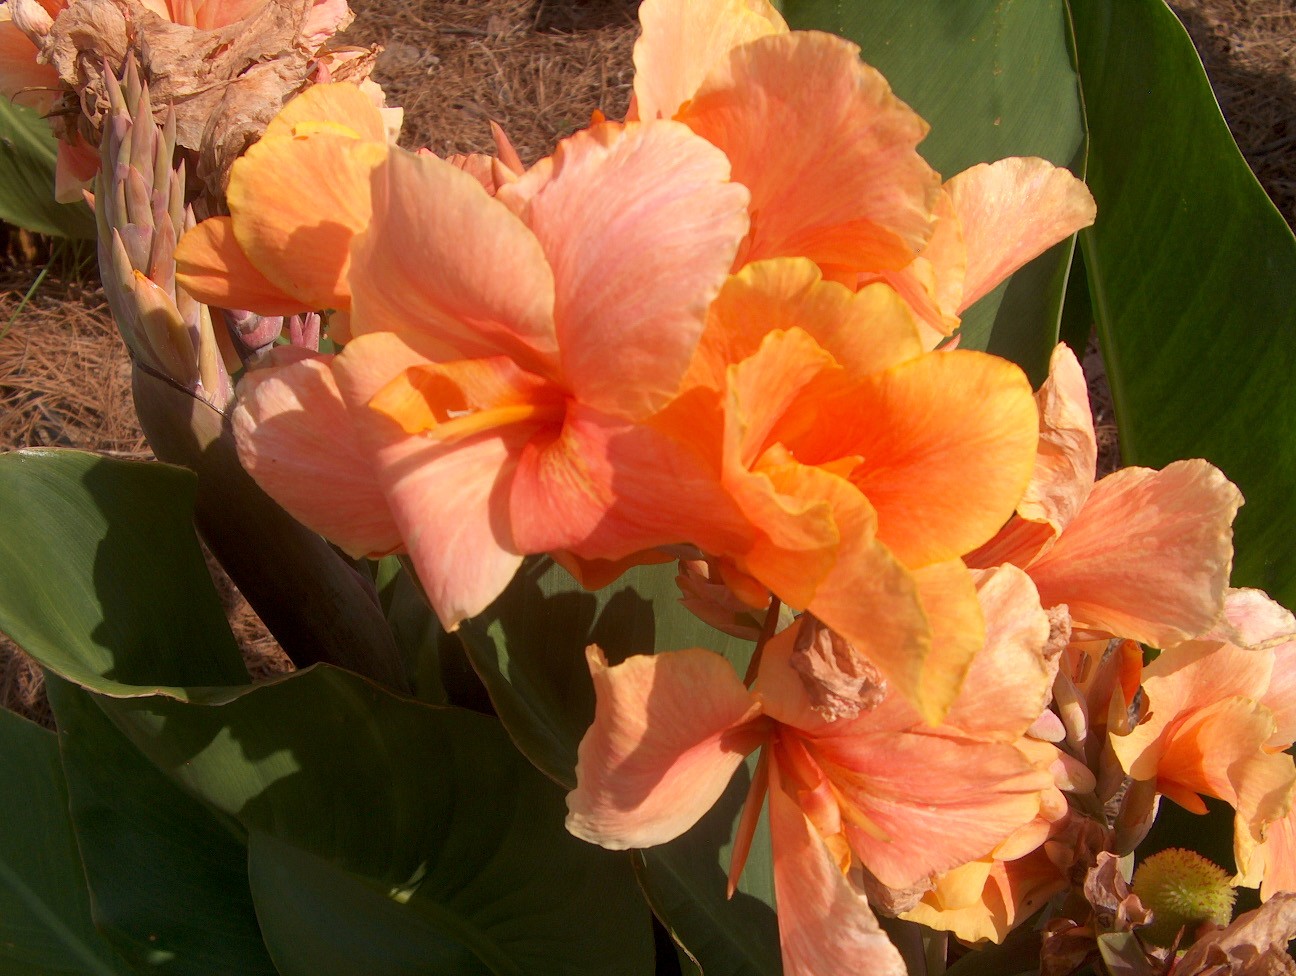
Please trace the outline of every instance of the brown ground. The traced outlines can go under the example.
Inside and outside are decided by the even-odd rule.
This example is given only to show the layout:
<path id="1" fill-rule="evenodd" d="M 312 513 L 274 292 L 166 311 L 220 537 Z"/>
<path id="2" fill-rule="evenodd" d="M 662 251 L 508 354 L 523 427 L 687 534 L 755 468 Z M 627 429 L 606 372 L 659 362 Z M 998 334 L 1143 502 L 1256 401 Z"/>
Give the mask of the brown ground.
<path id="1" fill-rule="evenodd" d="M 490 150 L 489 119 L 503 124 L 526 163 L 540 157 L 558 139 L 585 124 L 594 108 L 620 118 L 628 102 L 631 78 L 630 53 L 635 33 L 635 0 L 351 0 L 359 15 L 347 37 L 352 43 L 385 45 L 376 74 L 393 102 L 406 108 L 403 144 L 429 147 L 440 154 Z M 0 451 L 27 446 L 67 446 L 101 451 L 126 458 L 149 456 L 132 412 L 125 352 L 109 320 L 93 271 L 93 249 L 58 247 L 49 272 L 24 306 L 24 296 L 50 258 L 49 245 L 0 228 Z M 1296 0 L 1174 0 L 1173 4 L 1194 37 L 1239 144 L 1287 220 L 1296 225 Z M 48 722 L 39 673 L 0 637 L 0 703 Z M 271 638 L 227 581 L 221 581 L 222 594 L 249 661 L 258 672 L 282 666 Z M 1098 357 L 1088 356 L 1097 421 L 1108 464 L 1115 464 L 1115 430 Z"/>

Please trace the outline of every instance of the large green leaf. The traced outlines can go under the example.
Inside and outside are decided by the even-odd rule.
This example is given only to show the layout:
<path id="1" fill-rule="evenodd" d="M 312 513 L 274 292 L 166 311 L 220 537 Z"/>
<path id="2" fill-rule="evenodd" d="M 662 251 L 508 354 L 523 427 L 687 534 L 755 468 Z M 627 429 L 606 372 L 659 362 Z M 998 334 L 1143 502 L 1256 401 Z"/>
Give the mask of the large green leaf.
<path id="1" fill-rule="evenodd" d="M 52 670 L 79 684 L 93 683 L 110 694 L 140 694 L 161 686 L 239 684 L 248 679 L 208 574 L 191 523 L 195 482 L 190 472 L 164 465 L 117 461 L 71 450 L 0 453 L 0 629 Z"/>
<path id="2" fill-rule="evenodd" d="M 580 842 L 565 832 L 563 793 L 518 755 L 498 722 L 485 716 L 396 698 L 353 674 L 321 665 L 276 682 L 232 693 L 205 706 L 163 697 L 101 700 L 132 737 L 168 774 L 218 809 L 281 842 L 252 849 L 253 892 L 267 945 L 281 972 L 401 974 L 404 949 L 384 946 L 364 922 L 378 908 L 351 915 L 361 884 L 386 898 L 411 916 L 385 930 L 401 940 L 417 929 L 477 961 L 476 970 L 501 974 L 630 974 L 651 972 L 652 952 L 647 910 L 637 892 L 628 858 Z M 362 948 L 368 961 L 361 969 L 341 955 L 334 970 L 315 969 L 323 946 Z M 282 903 L 288 894 L 288 905 L 316 904 L 319 914 L 288 913 Z M 303 925 L 314 933 L 305 944 L 300 937 Z M 284 856 L 282 844 L 295 848 L 299 855 Z M 258 851 L 269 852 L 270 863 L 260 864 Z"/>
<path id="3" fill-rule="evenodd" d="M 1240 486 L 1247 500 L 1236 525 L 1235 585 L 1261 586 L 1286 605 L 1296 605 L 1296 551 L 1289 539 L 1296 513 L 1296 384 L 1296 241 L 1242 159 L 1219 112 L 1189 37 L 1161 0 L 1072 0 L 1079 64 L 1091 140 L 1089 182 L 1098 204 L 1098 220 L 1081 240 L 1126 462 L 1158 467 L 1184 457 L 1207 457 Z"/>
<path id="4" fill-rule="evenodd" d="M 56 144 L 48 123 L 32 110 L 15 104 L 7 96 L 0 99 L 0 220 L 44 234 L 90 239 L 96 234 L 93 215 L 84 204 L 59 204 L 54 199 Z"/>
<path id="5" fill-rule="evenodd" d="M 1015 155 L 1037 156 L 1081 170 L 1084 126 L 1070 50 L 1065 0 L 872 0 L 866 3 L 843 3 L 839 0 L 783 0 L 781 6 L 792 28 L 828 30 L 859 43 L 863 59 L 881 71 L 897 94 L 933 126 L 919 150 L 945 178 L 973 165 Z M 964 317 L 962 346 L 989 350 L 1018 361 L 1037 383 L 1042 380 L 1056 338 L 1073 243 L 1065 242 L 1037 259 L 971 308 Z"/>
<path id="6" fill-rule="evenodd" d="M 247 849 L 238 827 L 181 790 L 137 751 L 86 692 L 51 674 L 46 684 L 59 726 L 59 745 L 70 798 L 71 815 L 90 888 L 95 922 L 140 972 L 177 976 L 276 976 L 262 941 L 248 884 Z"/>
<path id="7" fill-rule="evenodd" d="M 67 808 L 67 798 L 55 735 L 0 708 L 0 976 L 118 976 L 132 972 L 94 928 L 84 874 Z"/>
<path id="8" fill-rule="evenodd" d="M 540 768 L 565 786 L 574 786 L 577 747 L 594 714 L 594 694 L 583 651 L 596 643 L 613 663 L 631 655 L 701 646 L 723 653 L 741 674 L 745 671 L 755 644 L 728 636 L 697 619 L 680 605 L 674 564 L 636 567 L 598 592 L 585 592 L 564 569 L 543 558 L 528 561 L 503 596 L 484 615 L 464 623 L 459 632 L 503 723 L 519 747 Z M 733 833 L 749 779 L 741 774 L 704 820 L 675 842 L 635 854 L 639 878 L 660 919 L 707 975 L 781 972 L 767 826 L 762 822 L 735 899 L 727 900 L 725 890 Z"/>

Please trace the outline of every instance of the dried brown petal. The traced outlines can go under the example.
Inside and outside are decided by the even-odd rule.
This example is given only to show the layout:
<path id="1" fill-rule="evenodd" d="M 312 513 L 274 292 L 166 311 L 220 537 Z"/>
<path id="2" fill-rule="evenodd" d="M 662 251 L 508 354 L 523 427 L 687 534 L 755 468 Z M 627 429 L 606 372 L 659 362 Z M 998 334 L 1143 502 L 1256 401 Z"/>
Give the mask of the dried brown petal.
<path id="1" fill-rule="evenodd" d="M 1287 944 L 1296 934 L 1296 893 L 1283 892 L 1276 895 L 1258 909 L 1241 915 L 1226 928 L 1215 931 L 1201 938 L 1187 951 L 1173 971 L 1174 976 L 1296 976 L 1296 966 L 1287 952 Z"/>
<path id="2" fill-rule="evenodd" d="M 813 708 L 829 720 L 854 717 L 862 711 L 877 707 L 886 695 L 886 682 L 877 668 L 848 641 L 809 614 L 805 614 L 796 638 L 791 659 L 792 666 L 801 678 Z"/>

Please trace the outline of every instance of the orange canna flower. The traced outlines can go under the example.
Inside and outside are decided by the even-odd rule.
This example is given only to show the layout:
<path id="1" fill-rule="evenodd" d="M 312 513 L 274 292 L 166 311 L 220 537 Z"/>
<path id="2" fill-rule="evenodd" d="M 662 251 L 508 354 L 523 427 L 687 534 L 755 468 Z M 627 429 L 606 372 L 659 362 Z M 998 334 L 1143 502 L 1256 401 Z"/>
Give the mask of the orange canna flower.
<path id="1" fill-rule="evenodd" d="M 1143 690 L 1147 700 L 1147 719 L 1124 735 L 1112 735 L 1111 747 L 1127 773 L 1137 781 L 1155 782 L 1156 791 L 1195 813 L 1206 813 L 1203 795 L 1224 800 L 1236 809 L 1234 846 L 1239 884 L 1263 884 L 1262 895 L 1267 898 L 1276 890 L 1291 890 L 1296 874 L 1291 811 L 1296 774 L 1291 757 L 1283 752 L 1296 741 L 1296 624 L 1291 614 L 1254 590 L 1231 591 L 1221 622 L 1204 636 L 1166 649 L 1143 670 Z"/>
<path id="2" fill-rule="evenodd" d="M 752 606 L 763 606 L 770 591 L 795 609 L 806 609 L 843 636 L 933 723 L 943 718 L 984 635 L 972 578 L 959 558 L 991 536 L 1012 511 L 1031 472 L 1038 421 L 1027 381 L 1015 366 L 979 352 L 923 353 L 912 313 L 893 291 L 881 283 L 857 292 L 821 278 L 816 266 L 805 258 L 755 262 L 728 280 L 712 308 L 680 396 L 650 423 L 712 462 L 718 499 L 705 500 L 715 511 L 736 506 L 748 529 L 701 533 L 689 539 L 720 562 L 726 582 Z"/>
<path id="3" fill-rule="evenodd" d="M 763 749 L 740 826 L 730 876 L 731 892 L 742 869 L 765 795 L 769 798 L 775 886 L 785 970 L 791 975 L 846 971 L 904 973 L 898 955 L 881 934 L 860 884 L 861 870 L 879 884 L 898 889 L 928 884 L 928 877 L 982 857 L 1057 801 L 1049 761 L 1021 745 L 1023 733 L 1045 708 L 1056 662 L 1047 657 L 1048 623 L 1026 575 L 1009 567 L 978 579 L 991 636 L 945 726 L 931 728 L 899 695 L 873 682 L 853 719 L 829 720 L 804 660 L 820 626 L 806 616 L 765 644 L 754 686 L 748 691 L 725 659 L 701 649 L 632 657 L 610 668 L 596 647 L 587 653 L 598 699 L 594 723 L 580 744 L 577 788 L 568 796 L 568 829 L 577 836 L 614 849 L 662 844 L 690 828 L 718 798 L 745 755 Z"/>

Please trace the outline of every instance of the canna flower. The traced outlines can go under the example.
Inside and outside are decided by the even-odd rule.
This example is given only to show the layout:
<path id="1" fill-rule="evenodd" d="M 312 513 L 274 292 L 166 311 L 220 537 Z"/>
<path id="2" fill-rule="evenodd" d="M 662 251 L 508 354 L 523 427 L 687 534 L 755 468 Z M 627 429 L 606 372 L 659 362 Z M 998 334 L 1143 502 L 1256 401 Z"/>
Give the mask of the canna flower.
<path id="1" fill-rule="evenodd" d="M 1293 890 L 1296 879 L 1296 850 L 1292 845 L 1291 810 L 1296 773 L 1291 756 L 1284 753 L 1296 740 L 1296 625 L 1291 614 L 1254 590 L 1230 592 L 1222 621 L 1204 636 L 1166 649 L 1144 669 L 1142 685 L 1147 701 L 1147 718 L 1125 735 L 1112 735 L 1111 746 L 1124 769 L 1136 781 L 1154 784 L 1156 791 L 1195 813 L 1207 812 L 1202 796 L 1224 800 L 1236 810 L 1234 845 L 1239 884 L 1262 885 L 1263 898 L 1279 890 Z"/>
<path id="2" fill-rule="evenodd" d="M 597 697 L 595 721 L 580 744 L 576 789 L 568 796 L 568 829 L 577 836 L 613 849 L 663 844 L 689 829 L 718 798 L 746 754 L 763 750 L 742 817 L 728 884 L 733 892 L 765 797 L 769 798 L 775 888 L 785 971 L 791 976 L 834 972 L 904 973 L 898 955 L 881 934 L 861 885 L 867 882 L 898 890 L 930 885 L 930 877 L 985 855 L 1060 799 L 1048 768 L 1051 758 L 1022 745 L 1022 736 L 1046 705 L 1055 662 L 1047 657 L 1048 622 L 1024 573 L 1009 567 L 978 578 L 990 636 L 945 724 L 933 729 L 897 694 L 874 677 L 855 718 L 830 720 L 802 660 L 819 638 L 819 625 L 806 615 L 765 644 L 750 691 L 721 656 L 699 649 L 632 657 L 610 668 L 596 647 L 587 652 Z"/>
<path id="3" fill-rule="evenodd" d="M 1025 263 L 1094 220 L 1094 203 L 1082 181 L 1042 159 L 1015 158 L 973 167 L 944 183 L 916 152 L 929 127 L 892 93 L 883 76 L 860 61 L 858 47 L 831 34 L 790 30 L 768 0 L 645 0 L 639 11 L 642 32 L 635 46 L 634 116 L 676 118 L 723 150 L 732 162 L 732 178 L 752 190 L 751 227 L 734 267 L 768 258 L 798 256 L 816 261 L 824 276 L 856 288 L 881 279 L 894 286 L 919 315 L 925 348 L 931 348 L 958 328 L 960 313 Z"/>
<path id="4" fill-rule="evenodd" d="M 468 169 L 432 156 L 382 148 L 380 161 L 368 156 L 373 190 L 346 216 L 336 238 L 323 231 L 326 259 L 318 285 L 349 301 L 351 341 L 337 357 L 292 358 L 245 380 L 234 422 L 243 462 L 262 486 L 299 519 L 357 555 L 407 548 L 433 605 L 447 629 L 485 608 L 508 582 L 525 553 L 565 550 L 587 559 L 612 559 L 688 537 L 715 513 L 681 511 L 666 537 L 656 511 L 665 497 L 688 497 L 691 473 L 676 460 L 664 438 L 640 423 L 674 395 L 746 226 L 746 190 L 730 182 L 724 156 L 676 122 L 597 125 L 561 143 L 555 155 L 492 194 Z M 228 224 L 239 250 L 274 284 L 295 272 L 291 243 L 315 239 L 303 215 L 319 204 L 307 186 L 240 240 L 240 212 Z M 239 193 L 283 192 L 282 182 L 266 191 L 251 179 Z M 367 142 L 339 134 L 359 156 Z M 195 284 L 194 261 L 184 265 L 183 282 Z M 335 486 L 327 496 L 315 490 L 323 480 Z M 357 184 L 350 170 L 339 183 Z"/>
<path id="5" fill-rule="evenodd" d="M 972 577 L 959 558 L 989 538 L 1011 513 L 1032 471 L 1038 420 L 1027 380 L 1013 364 L 976 352 L 924 353 L 913 314 L 890 287 L 878 283 L 858 292 L 822 278 L 816 265 L 803 258 L 754 262 L 728 280 L 714 304 L 679 397 L 650 422 L 713 466 L 713 490 L 703 503 L 717 513 L 735 507 L 743 518 L 737 530 L 725 522 L 688 539 L 717 561 L 727 585 L 753 608 L 765 605 L 771 592 L 792 608 L 811 612 L 872 664 L 933 723 L 940 721 L 956 696 L 965 671 L 985 636 Z"/>

